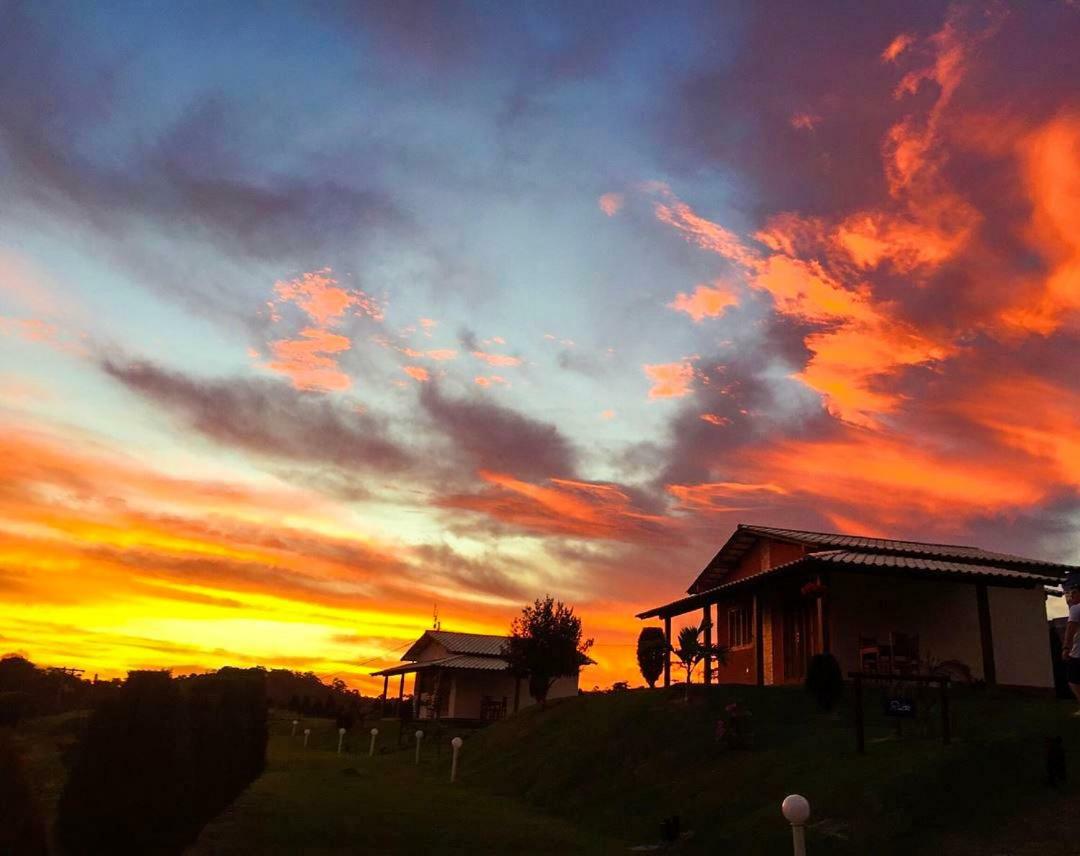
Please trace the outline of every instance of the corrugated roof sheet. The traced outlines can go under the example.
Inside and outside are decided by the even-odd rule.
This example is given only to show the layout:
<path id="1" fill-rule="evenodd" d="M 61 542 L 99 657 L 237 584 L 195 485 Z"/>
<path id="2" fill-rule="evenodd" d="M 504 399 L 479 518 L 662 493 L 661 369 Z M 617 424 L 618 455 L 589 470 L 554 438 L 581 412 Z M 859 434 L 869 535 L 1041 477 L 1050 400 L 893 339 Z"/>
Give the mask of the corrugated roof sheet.
<path id="1" fill-rule="evenodd" d="M 985 550 L 976 547 L 890 539 L 745 524 L 740 524 L 691 585 L 688 592 L 693 594 L 712 589 L 737 567 L 748 551 L 763 537 L 800 544 L 810 553 L 834 548 L 847 548 L 863 553 L 877 553 L 905 556 L 914 556 L 1007 568 L 1065 573 L 1080 571 L 1074 566 Z"/>
<path id="2" fill-rule="evenodd" d="M 506 636 L 464 633 L 451 631 L 435 630 L 430 630 L 425 634 L 439 643 L 451 654 L 471 654 L 485 656 L 499 656 L 509 640 Z"/>
<path id="3" fill-rule="evenodd" d="M 940 544 L 808 531 L 753 525 L 739 525 L 742 530 L 766 536 L 773 536 L 807 544 L 845 548 L 853 548 L 857 550 L 964 560 L 979 560 L 991 564 L 1004 563 L 1038 567 L 1072 570 L 1071 566 L 1003 553 L 994 552 L 971 546 Z"/>
<path id="4" fill-rule="evenodd" d="M 971 561 L 960 562 L 916 556 L 902 556 L 854 550 L 834 550 L 813 552 L 801 558 L 769 568 L 727 583 L 722 583 L 705 590 L 638 614 L 638 618 L 682 614 L 714 601 L 718 595 L 737 588 L 750 587 L 762 578 L 791 572 L 820 570 L 824 567 L 848 566 L 853 570 L 879 568 L 885 571 L 905 571 L 918 575 L 940 575 L 945 578 L 960 579 L 967 578 L 989 580 L 999 580 L 1001 584 L 1038 585 L 1057 584 L 1062 576 L 1058 573 L 1007 568 Z"/>

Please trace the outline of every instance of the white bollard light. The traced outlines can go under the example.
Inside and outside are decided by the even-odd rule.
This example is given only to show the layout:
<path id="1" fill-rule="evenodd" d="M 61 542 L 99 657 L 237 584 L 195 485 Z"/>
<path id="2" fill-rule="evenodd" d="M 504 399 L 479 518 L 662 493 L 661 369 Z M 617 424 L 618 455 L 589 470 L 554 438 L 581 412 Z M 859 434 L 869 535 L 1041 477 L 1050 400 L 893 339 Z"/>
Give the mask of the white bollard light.
<path id="1" fill-rule="evenodd" d="M 305 728 L 303 733 L 304 735 L 304 745 L 305 749 L 308 745 L 308 742 L 311 731 L 311 728 Z"/>
<path id="2" fill-rule="evenodd" d="M 339 727 L 338 731 L 339 735 L 339 740 L 337 750 L 337 754 L 341 755 L 343 746 L 343 740 L 346 730 L 344 727 Z"/>
<path id="3" fill-rule="evenodd" d="M 292 722 L 292 729 L 291 736 L 294 737 L 296 736 L 297 729 L 299 721 L 294 719 Z"/>
<path id="4" fill-rule="evenodd" d="M 419 765 L 420 761 L 421 746 L 421 742 L 424 736 L 424 732 L 421 730 L 416 730 L 415 735 L 416 742 L 415 761 L 416 765 Z"/>
<path id="5" fill-rule="evenodd" d="M 370 732 L 371 736 L 370 746 L 369 753 L 369 757 L 374 756 L 375 749 L 376 739 L 379 732 L 377 728 L 372 728 Z"/>
<path id="6" fill-rule="evenodd" d="M 805 824 L 810 815 L 810 805 L 804 796 L 794 794 L 786 797 L 783 801 L 781 808 L 784 818 L 791 824 L 793 838 L 794 856 L 806 856 L 805 841 Z"/>
<path id="7" fill-rule="evenodd" d="M 453 751 L 452 756 L 452 761 L 450 781 L 454 783 L 456 779 L 457 768 L 459 751 L 464 743 L 460 737 L 456 737 L 452 739 L 451 743 Z"/>

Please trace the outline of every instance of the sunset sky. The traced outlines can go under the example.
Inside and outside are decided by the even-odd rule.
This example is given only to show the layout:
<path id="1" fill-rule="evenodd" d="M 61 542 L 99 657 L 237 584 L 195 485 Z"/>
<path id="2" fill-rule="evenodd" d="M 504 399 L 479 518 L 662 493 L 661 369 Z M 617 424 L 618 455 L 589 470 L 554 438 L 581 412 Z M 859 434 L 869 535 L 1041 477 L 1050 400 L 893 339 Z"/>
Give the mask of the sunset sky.
<path id="1" fill-rule="evenodd" d="M 439 610 L 444 629 L 503 633 L 522 604 L 548 592 L 576 606 L 596 644 L 582 686 L 639 679 L 633 655 L 637 612 L 680 595 L 739 521 L 970 544 L 1053 560 L 1080 562 L 1080 4 L 1050 1 L 1026 4 L 846 3 L 22 3 L 0 1 L 0 651 L 113 676 L 137 667 L 287 666 L 382 689 L 366 673 L 394 661 Z"/>

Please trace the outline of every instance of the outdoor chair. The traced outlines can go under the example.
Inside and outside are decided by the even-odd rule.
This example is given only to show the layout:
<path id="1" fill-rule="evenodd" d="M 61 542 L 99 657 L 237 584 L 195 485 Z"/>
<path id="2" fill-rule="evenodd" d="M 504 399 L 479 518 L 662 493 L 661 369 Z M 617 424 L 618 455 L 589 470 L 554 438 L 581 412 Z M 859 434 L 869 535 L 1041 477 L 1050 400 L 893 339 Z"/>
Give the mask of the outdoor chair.
<path id="1" fill-rule="evenodd" d="M 872 637 L 859 637 L 859 654 L 860 670 L 864 672 L 876 672 L 880 670 L 881 650 L 876 638 Z"/>
<path id="2" fill-rule="evenodd" d="M 905 674 L 915 673 L 918 669 L 919 659 L 919 635 L 895 632 L 891 636 L 891 657 L 893 669 Z"/>

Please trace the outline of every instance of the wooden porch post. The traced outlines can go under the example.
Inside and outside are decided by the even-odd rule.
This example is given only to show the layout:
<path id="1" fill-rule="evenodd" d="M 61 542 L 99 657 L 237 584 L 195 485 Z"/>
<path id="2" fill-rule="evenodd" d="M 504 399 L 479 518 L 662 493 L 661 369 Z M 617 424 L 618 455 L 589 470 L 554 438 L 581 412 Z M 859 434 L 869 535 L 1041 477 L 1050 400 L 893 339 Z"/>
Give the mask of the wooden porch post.
<path id="1" fill-rule="evenodd" d="M 712 658 L 711 654 L 712 636 L 712 630 L 711 611 L 710 607 L 707 603 L 703 608 L 703 617 L 704 643 L 706 651 L 704 662 L 704 683 L 709 686 L 712 682 Z"/>
<path id="2" fill-rule="evenodd" d="M 754 630 L 756 680 L 757 686 L 765 686 L 765 672 L 763 626 L 763 607 L 760 596 L 756 592 L 753 596 Z"/>
<path id="3" fill-rule="evenodd" d="M 420 673 L 418 669 L 414 674 L 413 703 L 413 719 L 419 719 L 420 689 Z"/>
<path id="4" fill-rule="evenodd" d="M 820 638 L 821 654 L 831 654 L 829 597 L 830 593 L 828 576 L 818 575 L 818 582 L 825 588 L 818 599 L 818 621 Z"/>
<path id="5" fill-rule="evenodd" d="M 389 675 L 384 675 L 384 687 L 380 702 L 380 718 L 385 715 L 385 709 L 387 697 Z"/>
<path id="6" fill-rule="evenodd" d="M 400 719 L 401 716 L 401 708 L 403 700 L 405 680 L 405 672 L 400 675 L 398 702 L 397 709 L 397 714 Z"/>
<path id="7" fill-rule="evenodd" d="M 994 652 L 991 618 L 987 587 L 985 583 L 976 583 L 976 594 L 983 664 L 983 673 L 985 682 L 989 685 L 996 685 L 996 666 Z"/>
<path id="8" fill-rule="evenodd" d="M 670 668 L 671 646 L 671 618 L 669 614 L 664 617 L 664 632 L 667 649 L 665 653 L 664 666 L 664 671 L 663 675 L 665 688 L 670 686 Z"/>

